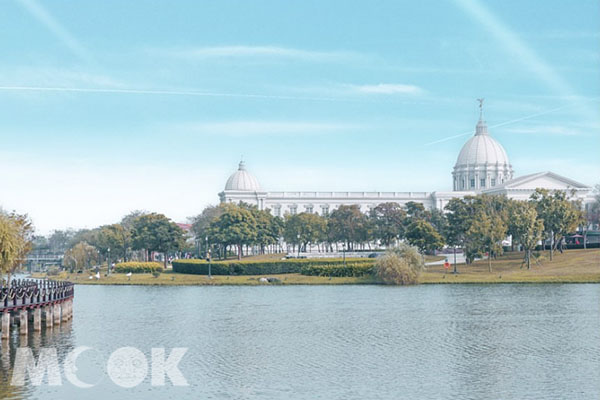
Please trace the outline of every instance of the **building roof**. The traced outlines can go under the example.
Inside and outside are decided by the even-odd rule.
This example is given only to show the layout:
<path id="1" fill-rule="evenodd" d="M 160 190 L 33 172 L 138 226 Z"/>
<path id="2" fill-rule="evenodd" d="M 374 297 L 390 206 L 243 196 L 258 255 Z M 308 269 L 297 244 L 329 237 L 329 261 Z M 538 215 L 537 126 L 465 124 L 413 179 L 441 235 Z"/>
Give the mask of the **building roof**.
<path id="1" fill-rule="evenodd" d="M 226 183 L 224 190 L 229 191 L 251 191 L 256 192 L 261 190 L 257 179 L 250 173 L 246 171 L 244 162 L 240 161 L 239 165 L 238 170 L 229 177 Z"/>
<path id="2" fill-rule="evenodd" d="M 493 138 L 488 132 L 486 123 L 480 118 L 477 124 L 475 135 L 468 140 L 462 148 L 457 159 L 456 166 L 466 165 L 489 164 L 510 165 L 507 154 L 502 145 Z"/>
<path id="3" fill-rule="evenodd" d="M 521 176 L 489 189 L 483 192 L 491 192 L 503 189 L 525 189 L 534 190 L 537 188 L 545 188 L 551 190 L 580 189 L 590 189 L 590 187 L 581 183 L 549 171 L 545 171 Z"/>

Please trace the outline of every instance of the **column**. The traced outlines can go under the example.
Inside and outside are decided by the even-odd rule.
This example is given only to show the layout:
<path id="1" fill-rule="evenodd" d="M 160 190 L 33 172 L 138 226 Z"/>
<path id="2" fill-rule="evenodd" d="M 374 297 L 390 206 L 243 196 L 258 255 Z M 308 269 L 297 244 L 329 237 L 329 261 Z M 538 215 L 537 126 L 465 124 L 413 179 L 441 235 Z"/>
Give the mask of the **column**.
<path id="1" fill-rule="evenodd" d="M 60 304 L 62 313 L 62 322 L 67 322 L 68 318 L 68 300 L 66 301 L 64 301 Z"/>
<path id="2" fill-rule="evenodd" d="M 60 315 L 60 311 L 61 313 L 60 307 L 61 306 L 57 303 L 53 305 L 53 311 L 54 321 L 54 325 L 60 325 L 60 320 L 61 322 Z"/>
<path id="3" fill-rule="evenodd" d="M 19 311 L 20 325 L 20 334 L 23 335 L 27 335 L 28 331 L 28 311 L 25 309 L 23 309 Z"/>
<path id="4" fill-rule="evenodd" d="M 33 327 L 34 331 L 38 332 L 41 331 L 41 320 L 42 316 L 41 309 L 42 308 L 38 307 L 33 310 Z"/>
<path id="5" fill-rule="evenodd" d="M 52 305 L 48 305 L 44 307 L 45 316 L 46 320 L 46 328 L 50 328 L 50 330 L 53 326 L 53 307 Z"/>
<path id="6" fill-rule="evenodd" d="M 8 339 L 10 335 L 10 314 L 7 310 L 2 313 L 1 320 L 1 335 L 2 339 Z"/>

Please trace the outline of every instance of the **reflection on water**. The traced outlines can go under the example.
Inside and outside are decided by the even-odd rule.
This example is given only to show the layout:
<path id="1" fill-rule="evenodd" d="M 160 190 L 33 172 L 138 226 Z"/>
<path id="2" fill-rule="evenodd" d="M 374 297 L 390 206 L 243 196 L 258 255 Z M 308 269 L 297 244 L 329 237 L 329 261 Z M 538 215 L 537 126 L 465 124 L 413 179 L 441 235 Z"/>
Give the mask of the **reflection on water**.
<path id="1" fill-rule="evenodd" d="M 11 335 L 9 339 L 1 341 L 0 354 L 0 399 L 26 399 L 32 397 L 35 391 L 33 387 L 29 384 L 22 386 L 13 386 L 11 383 L 17 350 L 20 347 L 27 347 L 31 349 L 35 360 L 38 360 L 39 354 L 41 348 L 56 348 L 59 362 L 73 349 L 72 330 L 72 321 L 67 321 L 55 326 L 51 329 L 47 329 L 43 327 L 41 332 L 34 332 L 30 323 L 29 335 L 20 335 L 17 327 L 11 328 Z"/>
<path id="2" fill-rule="evenodd" d="M 76 346 L 89 346 L 95 350 L 94 357 L 78 362 L 78 377 L 87 382 L 98 383 L 91 389 L 79 389 L 64 379 L 61 387 L 27 385 L 22 388 L 10 387 L 10 363 L 22 339 L 16 333 L 2 347 L 2 371 L 0 375 L 0 398 L 133 398 L 137 399 L 160 398 L 196 399 L 202 398 L 267 399 L 405 399 L 517 399 L 528 398 L 551 399 L 600 399 L 600 285 L 500 285 L 440 285 L 409 287 L 351 286 L 241 287 L 128 287 L 77 286 L 73 321 L 47 332 L 32 334 L 26 339 L 36 355 L 41 347 L 57 347 L 60 360 Z M 103 365 L 114 350 L 127 346 L 138 347 L 150 360 L 151 348 L 188 347 L 188 352 L 179 365 L 190 387 L 152 387 L 149 377 L 140 385 L 130 389 L 120 388 L 104 375 Z"/>

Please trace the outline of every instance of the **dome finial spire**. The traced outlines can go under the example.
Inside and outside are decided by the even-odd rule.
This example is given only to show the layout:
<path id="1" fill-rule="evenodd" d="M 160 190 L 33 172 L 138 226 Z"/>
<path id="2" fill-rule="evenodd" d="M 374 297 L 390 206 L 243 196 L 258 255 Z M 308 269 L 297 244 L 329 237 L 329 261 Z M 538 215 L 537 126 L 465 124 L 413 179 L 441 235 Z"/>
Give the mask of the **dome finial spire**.
<path id="1" fill-rule="evenodd" d="M 484 98 L 478 98 L 477 100 L 479 103 L 480 114 L 479 119 L 481 121 L 483 121 L 483 108 Z"/>
<path id="2" fill-rule="evenodd" d="M 488 134 L 486 122 L 483 119 L 483 106 L 484 98 L 478 98 L 480 113 L 479 120 L 476 126 L 476 130 L 475 135 L 486 135 Z"/>

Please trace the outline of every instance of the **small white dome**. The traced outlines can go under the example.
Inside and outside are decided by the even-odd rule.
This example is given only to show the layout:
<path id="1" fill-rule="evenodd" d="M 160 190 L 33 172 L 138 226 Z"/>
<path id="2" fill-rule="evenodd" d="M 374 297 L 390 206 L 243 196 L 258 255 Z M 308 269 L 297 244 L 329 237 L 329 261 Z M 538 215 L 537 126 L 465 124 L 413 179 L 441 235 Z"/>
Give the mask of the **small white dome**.
<path id="1" fill-rule="evenodd" d="M 455 167 L 466 165 L 489 164 L 510 165 L 507 154 L 502 145 L 489 135 L 487 131 L 487 127 L 481 119 L 477 125 L 476 134 L 468 140 L 462 148 L 460 152 Z"/>
<path id="2" fill-rule="evenodd" d="M 225 190 L 228 191 L 251 191 L 256 192 L 261 190 L 257 179 L 245 169 L 245 165 L 243 161 L 240 161 L 238 170 L 229 177 L 226 183 Z"/>

